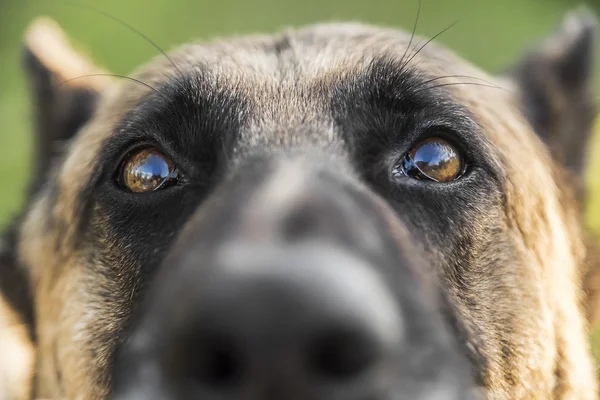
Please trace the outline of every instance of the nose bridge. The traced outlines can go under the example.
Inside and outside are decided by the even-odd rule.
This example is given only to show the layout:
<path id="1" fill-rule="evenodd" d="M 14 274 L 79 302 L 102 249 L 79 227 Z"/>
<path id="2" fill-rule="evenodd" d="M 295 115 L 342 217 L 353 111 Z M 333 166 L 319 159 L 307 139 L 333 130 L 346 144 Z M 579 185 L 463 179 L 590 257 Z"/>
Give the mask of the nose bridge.
<path id="1" fill-rule="evenodd" d="M 277 233 L 277 228 L 282 222 L 286 215 L 292 213 L 294 208 L 300 205 L 309 190 L 312 171 L 304 169 L 301 160 L 283 160 L 274 162 L 274 171 L 249 199 L 248 206 L 243 214 L 240 229 L 243 234 L 262 236 L 270 236 Z"/>
<path id="2" fill-rule="evenodd" d="M 329 161 L 314 162 L 303 157 L 277 159 L 271 165 L 271 171 L 261 184 L 255 187 L 240 213 L 234 235 L 238 240 L 288 242 L 307 240 L 323 240 L 334 243 L 350 246 L 357 241 L 366 247 L 375 247 L 378 240 L 378 231 L 372 221 L 365 219 L 364 211 L 357 202 L 351 189 L 353 184 L 351 176 L 342 172 L 345 166 Z"/>

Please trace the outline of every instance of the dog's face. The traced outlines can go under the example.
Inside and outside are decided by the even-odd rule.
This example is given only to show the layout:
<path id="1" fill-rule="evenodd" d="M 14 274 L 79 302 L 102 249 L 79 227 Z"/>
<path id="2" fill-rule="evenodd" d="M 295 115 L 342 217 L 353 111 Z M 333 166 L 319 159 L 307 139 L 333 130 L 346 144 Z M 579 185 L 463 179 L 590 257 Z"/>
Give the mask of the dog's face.
<path id="1" fill-rule="evenodd" d="M 596 386 L 581 303 L 584 257 L 576 196 L 585 164 L 584 150 L 594 111 L 589 82 L 592 71 L 593 20 L 572 14 L 561 29 L 502 78 L 489 76 L 434 44 L 421 46 L 406 33 L 356 24 L 320 25 L 272 36 L 258 36 L 188 45 L 147 65 L 131 80 L 117 82 L 95 75 L 58 84 L 80 75 L 95 74 L 94 68 L 65 48 L 52 27 L 38 23 L 29 34 L 26 59 L 37 101 L 39 177 L 32 186 L 33 199 L 11 240 L 12 285 L 29 286 L 31 305 L 3 285 L 3 296 L 30 326 L 36 349 L 35 390 L 39 397 L 90 399 L 112 394 L 117 398 L 280 399 L 465 399 L 474 392 L 496 399 L 539 398 L 596 398 Z M 52 141 L 71 140 L 63 153 L 56 157 Z"/>

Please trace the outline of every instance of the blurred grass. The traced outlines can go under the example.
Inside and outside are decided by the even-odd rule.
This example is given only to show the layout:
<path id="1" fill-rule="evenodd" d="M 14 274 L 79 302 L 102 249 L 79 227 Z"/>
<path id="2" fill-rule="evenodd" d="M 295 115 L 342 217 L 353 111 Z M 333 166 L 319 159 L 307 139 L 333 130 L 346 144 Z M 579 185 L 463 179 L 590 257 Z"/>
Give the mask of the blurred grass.
<path id="1" fill-rule="evenodd" d="M 8 221 L 21 205 L 26 181 L 29 173 L 31 141 L 29 108 L 25 81 L 20 69 L 20 51 L 22 32 L 35 16 L 48 15 L 56 19 L 74 40 L 93 56 L 99 63 L 115 73 L 126 74 L 143 62 L 156 55 L 155 49 L 126 28 L 101 15 L 60 0 L 0 0 L 0 131 L 0 226 Z M 97 7 L 127 22 L 152 38 L 161 46 L 168 48 L 194 38 L 200 39 L 223 35 L 273 31 L 289 25 L 300 25 L 329 20 L 354 20 L 412 29 L 419 0 L 222 0 L 218 1 L 170 0 L 108 0 L 101 2 L 80 0 L 76 2 Z M 513 61 L 524 48 L 553 29 L 566 11 L 578 5 L 579 1 L 557 0 L 424 0 L 417 32 L 430 37 L 457 20 L 457 25 L 441 36 L 437 41 L 447 45 L 466 58 L 490 72 L 498 72 Z M 592 191 L 587 223 L 600 233 L 600 173 L 593 173 L 600 170 L 600 125 L 592 149 L 592 171 L 587 177 Z M 594 335 L 595 353 L 600 361 L 600 330 Z M 598 11 L 598 1 L 589 5 Z"/>

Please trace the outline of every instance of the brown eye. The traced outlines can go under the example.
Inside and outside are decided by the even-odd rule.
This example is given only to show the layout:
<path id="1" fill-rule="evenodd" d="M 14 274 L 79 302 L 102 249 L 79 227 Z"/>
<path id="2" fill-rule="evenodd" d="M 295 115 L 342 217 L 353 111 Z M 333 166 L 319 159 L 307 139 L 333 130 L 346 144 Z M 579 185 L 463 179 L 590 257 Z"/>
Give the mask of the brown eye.
<path id="1" fill-rule="evenodd" d="M 465 161 L 457 148 L 443 139 L 434 137 L 423 140 L 410 150 L 393 172 L 394 175 L 408 176 L 414 179 L 425 180 L 432 180 L 438 182 L 449 182 L 458 178 L 464 173 L 465 167 Z"/>
<path id="2" fill-rule="evenodd" d="M 123 186 L 132 192 L 150 192 L 167 187 L 178 182 L 179 175 L 173 162 L 156 149 L 152 148 L 144 148 L 133 153 L 126 158 L 121 170 L 121 181 Z"/>

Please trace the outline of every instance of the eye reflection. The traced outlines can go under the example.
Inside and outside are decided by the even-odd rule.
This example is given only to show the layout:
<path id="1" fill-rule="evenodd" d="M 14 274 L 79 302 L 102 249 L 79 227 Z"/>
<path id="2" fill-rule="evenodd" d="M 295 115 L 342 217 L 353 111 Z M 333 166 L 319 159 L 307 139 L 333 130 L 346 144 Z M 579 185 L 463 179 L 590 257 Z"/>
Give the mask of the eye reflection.
<path id="1" fill-rule="evenodd" d="M 147 148 L 139 151 L 130 156 L 126 161 L 123 168 L 122 178 L 124 186 L 133 192 L 148 192 L 163 188 L 168 184 L 177 182 L 178 176 L 174 163 L 157 150 L 153 148 Z"/>
<path id="2" fill-rule="evenodd" d="M 401 175 L 420 180 L 432 180 L 438 182 L 448 182 L 457 179 L 464 171 L 464 160 L 456 148 L 446 141 L 440 138 L 435 137 L 424 140 L 410 150 L 393 173 L 397 176 Z"/>

